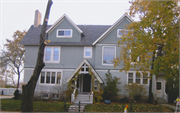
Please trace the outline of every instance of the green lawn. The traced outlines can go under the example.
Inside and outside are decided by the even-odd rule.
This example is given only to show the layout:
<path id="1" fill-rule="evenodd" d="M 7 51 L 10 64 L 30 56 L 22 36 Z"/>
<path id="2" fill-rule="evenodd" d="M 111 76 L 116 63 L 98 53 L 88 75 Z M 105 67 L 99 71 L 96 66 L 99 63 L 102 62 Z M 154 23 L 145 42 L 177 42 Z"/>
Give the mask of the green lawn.
<path id="1" fill-rule="evenodd" d="M 64 102 L 52 101 L 51 102 L 47 101 L 34 101 L 33 104 L 33 111 L 36 112 L 65 112 L 64 109 Z M 20 100 L 6 99 L 2 99 L 1 102 L 1 111 L 21 111 L 21 102 Z M 67 108 L 69 108 L 70 104 L 71 103 L 67 103 Z"/>
<path id="2" fill-rule="evenodd" d="M 124 108 L 125 108 L 127 104 L 117 104 L 113 103 L 115 104 L 111 103 L 113 104 L 94 104 L 85 106 L 85 112 L 124 112 Z M 133 108 L 132 112 L 174 112 L 174 110 L 170 108 L 163 106 L 159 105 L 155 105 L 143 103 L 144 104 L 132 104 L 132 108 Z M 127 111 L 130 112 L 130 105 L 129 103 Z"/>

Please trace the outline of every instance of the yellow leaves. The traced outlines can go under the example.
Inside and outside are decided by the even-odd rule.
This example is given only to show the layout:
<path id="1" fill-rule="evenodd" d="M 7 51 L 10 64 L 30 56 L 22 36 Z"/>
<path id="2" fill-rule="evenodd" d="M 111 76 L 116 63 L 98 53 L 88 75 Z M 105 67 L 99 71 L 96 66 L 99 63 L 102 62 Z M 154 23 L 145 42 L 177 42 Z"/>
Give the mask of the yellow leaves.
<path id="1" fill-rule="evenodd" d="M 51 42 L 49 41 L 51 40 L 46 40 L 45 39 L 44 44 L 47 45 L 47 43 Z"/>

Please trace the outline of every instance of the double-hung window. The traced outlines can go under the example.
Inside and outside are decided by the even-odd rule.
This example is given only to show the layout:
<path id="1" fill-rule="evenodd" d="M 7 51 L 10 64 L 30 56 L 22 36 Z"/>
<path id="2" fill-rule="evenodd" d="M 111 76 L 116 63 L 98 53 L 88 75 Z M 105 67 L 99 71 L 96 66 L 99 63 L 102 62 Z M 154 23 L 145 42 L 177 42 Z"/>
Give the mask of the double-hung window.
<path id="1" fill-rule="evenodd" d="M 61 83 L 62 73 L 63 72 L 57 71 L 42 71 L 40 77 L 40 84 L 60 84 Z"/>
<path id="2" fill-rule="evenodd" d="M 92 47 L 84 47 L 84 58 L 92 58 Z"/>
<path id="3" fill-rule="evenodd" d="M 49 46 L 45 47 L 45 54 L 44 61 L 47 62 L 57 62 L 57 64 L 60 60 L 60 47 L 47 47 Z"/>
<path id="4" fill-rule="evenodd" d="M 107 65 L 111 64 L 109 65 L 113 65 L 112 61 L 114 57 L 115 59 L 116 57 L 116 47 L 112 46 L 105 46 L 104 48 L 103 46 L 102 60 L 102 64 L 104 65 L 108 64 Z"/>
<path id="5" fill-rule="evenodd" d="M 124 35 L 128 34 L 128 30 L 122 29 L 117 29 L 117 36 L 118 38 L 122 37 L 123 34 L 126 34 Z"/>
<path id="6" fill-rule="evenodd" d="M 127 81 L 127 83 L 131 83 L 129 84 L 133 83 L 144 84 L 148 84 L 148 79 L 149 73 L 148 72 L 146 73 L 139 72 L 133 71 L 131 71 L 127 73 L 127 78 L 128 76 Z"/>
<path id="7" fill-rule="evenodd" d="M 57 36 L 58 38 L 69 37 L 71 38 L 72 36 L 72 29 L 58 29 L 57 32 Z"/>

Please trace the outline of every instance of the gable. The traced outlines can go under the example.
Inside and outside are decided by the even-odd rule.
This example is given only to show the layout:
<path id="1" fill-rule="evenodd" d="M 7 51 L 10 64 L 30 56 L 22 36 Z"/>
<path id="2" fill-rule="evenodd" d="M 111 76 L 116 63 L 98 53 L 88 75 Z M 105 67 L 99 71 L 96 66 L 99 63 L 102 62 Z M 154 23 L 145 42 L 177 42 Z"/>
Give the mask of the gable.
<path id="1" fill-rule="evenodd" d="M 52 28 L 54 29 L 50 31 L 52 32 L 48 32 L 48 40 L 50 40 L 52 42 L 80 42 L 81 40 L 81 35 L 67 19 L 68 18 L 63 18 L 56 27 Z M 63 36 L 59 37 L 58 35 L 58 31 L 64 31 L 67 30 L 71 31 L 71 36 Z"/>
<path id="2" fill-rule="evenodd" d="M 104 43 L 113 43 L 114 44 L 115 43 L 116 44 L 118 40 L 119 39 L 115 39 L 117 38 L 117 29 L 121 29 L 124 28 L 122 29 L 126 28 L 126 26 L 132 22 L 134 21 L 126 14 L 125 14 L 119 19 L 106 31 L 95 41 L 93 43 L 94 46 L 95 44 L 99 43 L 106 38 L 110 37 L 109 38 L 111 39 L 107 39 L 107 42 L 105 39 Z"/>
<path id="3" fill-rule="evenodd" d="M 117 44 L 119 39 L 120 39 L 117 35 L 117 30 L 120 29 L 126 29 L 126 28 L 130 23 L 127 18 L 123 18 L 119 23 L 120 24 L 117 24 L 114 28 L 110 30 L 108 34 L 107 34 L 100 40 L 99 41 L 97 44 Z"/>

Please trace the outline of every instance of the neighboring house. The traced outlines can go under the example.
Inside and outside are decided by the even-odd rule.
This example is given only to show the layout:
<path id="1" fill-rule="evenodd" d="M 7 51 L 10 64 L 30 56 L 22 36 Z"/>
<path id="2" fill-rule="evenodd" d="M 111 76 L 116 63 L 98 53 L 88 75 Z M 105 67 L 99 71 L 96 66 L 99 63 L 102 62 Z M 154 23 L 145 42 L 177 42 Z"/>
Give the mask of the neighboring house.
<path id="1" fill-rule="evenodd" d="M 51 95 L 52 98 L 59 98 L 59 93 L 66 89 L 67 82 L 72 82 L 71 80 L 75 78 L 75 74 L 80 70 L 77 80 L 72 84 L 78 89 L 78 93 L 87 93 L 91 92 L 93 88 L 97 90 L 104 87 L 106 84 L 106 78 L 105 74 L 110 70 L 112 76 L 117 76 L 120 80 L 121 84 L 116 86 L 121 90 L 117 93 L 122 97 L 129 94 L 124 88 L 125 84 L 132 83 L 137 83 L 144 84 L 148 95 L 149 89 L 149 79 L 145 78 L 151 74 L 148 71 L 146 77 L 140 77 L 133 68 L 127 73 L 118 71 L 123 68 L 123 64 L 121 64 L 114 69 L 114 67 L 111 60 L 120 54 L 120 49 L 117 45 L 118 40 L 120 40 L 122 35 L 121 30 L 126 28 L 127 25 L 133 21 L 129 16 L 125 14 L 120 18 L 112 25 L 76 25 L 68 16 L 64 14 L 52 25 L 48 25 L 46 33 L 47 33 L 47 39 L 51 41 L 46 45 L 44 53 L 44 58 L 45 66 L 42 70 L 41 74 L 39 77 L 35 91 L 35 95 L 40 95 L 47 98 Z M 36 63 L 39 41 L 39 37 L 41 30 L 42 26 L 40 21 L 41 15 L 38 10 L 36 10 L 35 19 L 34 25 L 32 25 L 25 36 L 21 42 L 25 48 L 25 53 L 24 78 L 24 82 L 27 83 L 31 76 L 33 72 Z M 166 95 L 165 90 L 165 82 L 162 76 L 153 76 L 153 87 L 152 89 L 155 97 L 165 98 Z M 78 101 L 72 93 L 72 102 L 76 102 Z M 90 76 L 89 69 L 92 71 Z M 94 78 L 94 82 L 92 82 L 92 78 Z"/>

